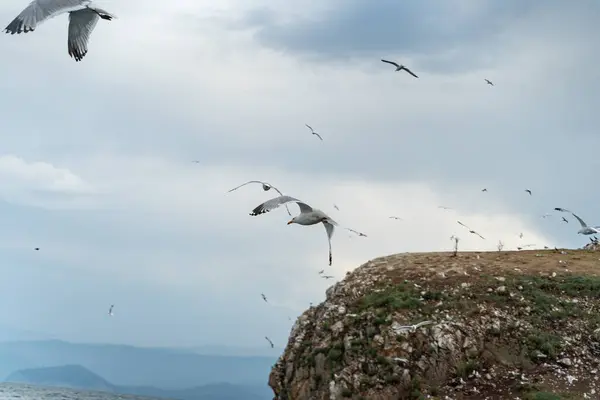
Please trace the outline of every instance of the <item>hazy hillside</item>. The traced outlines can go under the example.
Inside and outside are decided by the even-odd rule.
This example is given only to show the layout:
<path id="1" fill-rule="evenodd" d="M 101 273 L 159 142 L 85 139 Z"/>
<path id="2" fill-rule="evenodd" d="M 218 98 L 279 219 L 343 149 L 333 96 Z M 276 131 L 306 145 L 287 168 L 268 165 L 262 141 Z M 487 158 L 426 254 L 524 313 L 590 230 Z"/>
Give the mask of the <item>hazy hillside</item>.
<path id="1" fill-rule="evenodd" d="M 16 370 L 61 365 L 81 365 L 102 376 L 113 384 L 131 386 L 155 386 L 163 388 L 187 388 L 212 383 L 224 382 L 238 384 L 264 387 L 270 370 L 276 359 L 275 357 L 242 357 L 202 355 L 178 350 L 139 348 L 130 346 L 85 344 L 76 344 L 55 340 L 46 341 L 29 341 L 0 343 L 0 377 L 4 377 Z"/>
<path id="2" fill-rule="evenodd" d="M 75 388 L 89 390 L 154 397 L 159 397 L 182 400 L 264 400 L 272 398 L 270 390 L 257 390 L 257 388 L 226 384 L 215 384 L 179 390 L 165 390 L 153 387 L 133 387 L 114 385 L 95 373 L 79 365 L 65 365 L 43 368 L 25 369 L 13 372 L 6 378 L 5 382 L 58 387 Z"/>

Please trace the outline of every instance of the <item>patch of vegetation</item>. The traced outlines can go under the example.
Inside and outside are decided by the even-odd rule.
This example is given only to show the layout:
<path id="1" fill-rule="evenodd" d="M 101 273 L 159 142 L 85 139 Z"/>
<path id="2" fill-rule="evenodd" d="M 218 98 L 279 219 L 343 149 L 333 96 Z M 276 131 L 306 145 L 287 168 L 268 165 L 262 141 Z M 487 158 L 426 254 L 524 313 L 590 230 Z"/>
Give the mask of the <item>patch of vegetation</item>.
<path id="1" fill-rule="evenodd" d="M 529 354 L 530 358 L 534 361 L 539 360 L 535 356 L 536 350 L 546 355 L 551 359 L 555 359 L 557 355 L 561 348 L 561 341 L 560 337 L 553 334 L 539 331 L 538 332 L 531 334 L 527 337 L 527 341 L 526 345 L 529 350 Z"/>
<path id="2" fill-rule="evenodd" d="M 457 365 L 456 368 L 456 373 L 457 377 L 460 377 L 464 379 L 468 378 L 475 370 L 477 370 L 479 366 L 477 361 L 475 360 L 465 360 Z"/>
<path id="3" fill-rule="evenodd" d="M 390 310 L 405 309 L 416 309 L 423 305 L 423 303 L 420 299 L 420 293 L 413 288 L 406 284 L 402 283 L 379 292 L 374 292 L 365 296 L 360 300 L 358 305 L 359 311 L 363 311 L 367 309 L 384 309 L 390 311 Z"/>

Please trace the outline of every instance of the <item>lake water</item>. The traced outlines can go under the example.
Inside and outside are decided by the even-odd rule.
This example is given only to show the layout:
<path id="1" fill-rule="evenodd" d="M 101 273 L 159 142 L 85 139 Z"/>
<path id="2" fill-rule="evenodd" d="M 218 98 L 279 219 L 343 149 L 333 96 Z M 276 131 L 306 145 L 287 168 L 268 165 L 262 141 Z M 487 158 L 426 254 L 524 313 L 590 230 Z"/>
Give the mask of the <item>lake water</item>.
<path id="1" fill-rule="evenodd" d="M 86 390 L 55 388 L 34 386 L 19 384 L 14 384 L 0 383 L 0 400 L 154 400 L 155 398 L 144 397 L 129 395 L 120 395 L 111 393 L 84 391 Z"/>

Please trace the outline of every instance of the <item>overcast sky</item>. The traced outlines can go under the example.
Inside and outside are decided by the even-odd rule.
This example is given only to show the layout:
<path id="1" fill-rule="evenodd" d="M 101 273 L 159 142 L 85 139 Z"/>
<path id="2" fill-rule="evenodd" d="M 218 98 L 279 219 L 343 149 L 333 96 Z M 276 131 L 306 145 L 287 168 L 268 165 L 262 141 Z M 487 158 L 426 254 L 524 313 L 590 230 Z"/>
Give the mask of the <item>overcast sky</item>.
<path id="1" fill-rule="evenodd" d="M 338 278 L 370 259 L 399 252 L 451 250 L 450 236 L 457 233 L 465 250 L 495 250 L 499 239 L 510 249 L 523 244 L 580 247 L 588 242 L 574 220 L 562 224 L 559 214 L 543 219 L 555 207 L 571 208 L 591 224 L 600 224 L 597 186 L 599 164 L 600 57 L 598 48 L 600 5 L 597 1 L 343 0 L 236 0 L 106 1 L 99 4 L 119 17 L 113 21 L 100 20 L 90 40 L 88 55 L 78 64 L 66 54 L 67 16 L 62 15 L 40 25 L 34 33 L 0 36 L 0 144 L 0 251 L 3 256 L 0 286 L 1 324 L 45 333 L 67 340 L 174 346 L 213 344 L 266 347 L 265 334 L 284 347 L 293 320 L 311 303 L 321 302 L 330 283 L 317 276 L 320 269 Z M 275 194 L 250 185 L 230 194 L 225 191 L 249 179 L 265 179 L 285 192 L 329 213 L 338 223 L 366 233 L 366 239 L 338 229 L 333 238 L 333 266 L 327 266 L 327 243 L 324 227 L 289 225 L 285 208 L 255 218 L 248 215 L 253 208 Z M 28 0 L 5 0 L 0 5 L 0 18 L 6 25 L 27 5 Z M 393 59 L 412 68 L 418 80 L 379 59 Z M 483 235 L 484 241 L 456 224 L 457 218 Z M 324 137 L 321 143 L 303 124 L 310 124 Z M 115 317 L 107 318 L 108 305 L 115 304 Z M 264 304 L 259 293 L 265 293 L 271 304 Z"/>

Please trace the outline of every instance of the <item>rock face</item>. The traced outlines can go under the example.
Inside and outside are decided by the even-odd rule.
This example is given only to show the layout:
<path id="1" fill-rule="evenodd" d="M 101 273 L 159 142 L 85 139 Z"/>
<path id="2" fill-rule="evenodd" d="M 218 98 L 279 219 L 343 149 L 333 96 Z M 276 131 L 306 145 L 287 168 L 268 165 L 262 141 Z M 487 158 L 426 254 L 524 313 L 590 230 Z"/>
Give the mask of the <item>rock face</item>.
<path id="1" fill-rule="evenodd" d="M 344 280 L 328 288 L 325 302 L 304 312 L 292 329 L 287 347 L 270 374 L 269 383 L 277 400 L 406 399 L 561 399 L 563 395 L 575 399 L 600 399 L 600 253 L 588 250 L 467 253 L 428 253 L 395 255 L 372 260 L 348 274 Z"/>

